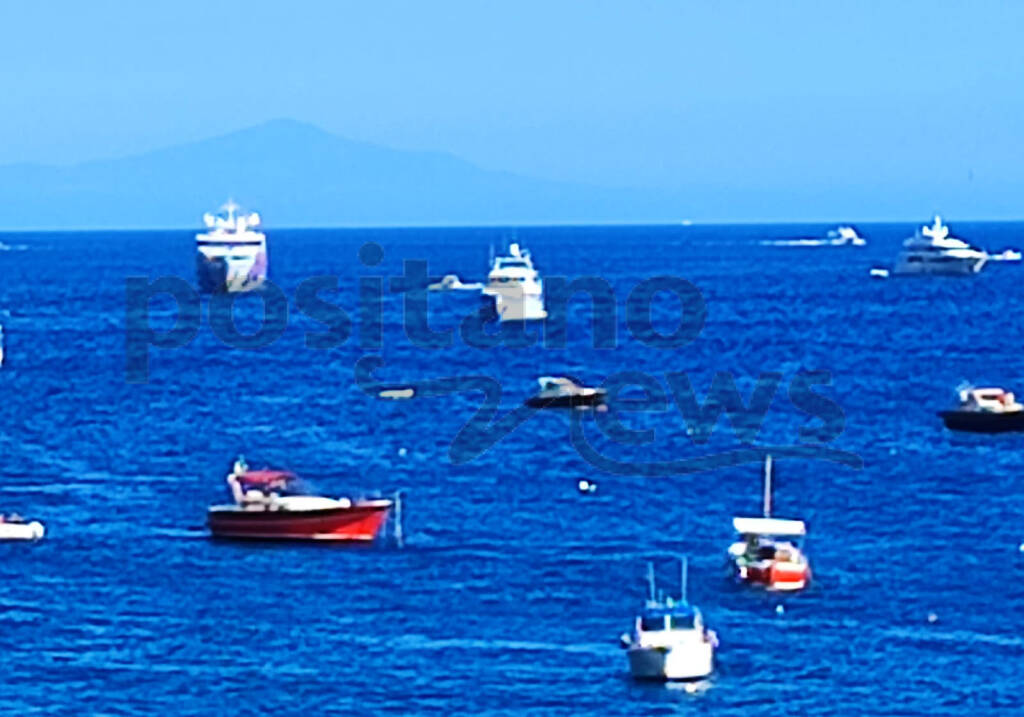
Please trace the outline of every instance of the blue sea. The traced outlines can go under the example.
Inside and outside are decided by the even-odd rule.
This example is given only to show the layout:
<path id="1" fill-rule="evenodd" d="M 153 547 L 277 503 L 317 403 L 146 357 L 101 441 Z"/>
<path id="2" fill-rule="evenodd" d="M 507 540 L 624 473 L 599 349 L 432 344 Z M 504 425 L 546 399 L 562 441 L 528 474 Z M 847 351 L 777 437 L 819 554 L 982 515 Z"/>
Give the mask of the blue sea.
<path id="1" fill-rule="evenodd" d="M 180 313 L 196 334 L 174 348 L 150 348 L 147 380 L 130 380 L 126 350 L 135 339 L 125 292 L 128 277 L 178 277 L 194 286 L 194 231 L 0 234 L 0 320 L 5 330 L 0 510 L 42 520 L 49 531 L 41 542 L 0 544 L 0 711 L 6 714 L 648 714 L 1021 714 L 1024 655 L 1024 494 L 1020 489 L 1024 436 L 955 436 L 934 413 L 950 405 L 961 382 L 1001 385 L 1024 394 L 1024 337 L 1018 299 L 1024 267 L 994 263 L 976 278 L 872 279 L 868 269 L 890 261 L 914 225 L 864 225 L 867 248 L 777 246 L 764 242 L 825 234 L 825 225 L 269 230 L 270 278 L 290 304 L 282 335 L 255 350 L 229 346 L 211 330 L 209 299 Z M 841 407 L 842 421 L 823 444 L 863 463 L 784 455 L 775 462 L 775 514 L 807 520 L 814 583 L 801 595 L 770 595 L 731 583 L 723 570 L 733 516 L 760 511 L 761 464 L 714 458 L 748 447 L 724 417 L 706 442 L 698 444 L 671 398 L 644 411 L 611 411 L 602 421 L 551 410 L 530 415 L 477 455 L 465 450 L 465 427 L 485 400 L 473 390 L 388 402 L 367 393 L 354 380 L 357 360 L 380 356 L 379 381 L 398 384 L 467 377 L 494 379 L 503 389 L 496 421 L 535 391 L 537 376 L 570 374 L 594 385 L 629 370 L 668 390 L 667 375 L 685 373 L 700 398 L 724 372 L 748 398 L 762 372 L 783 376 L 754 445 L 821 447 L 820 421 L 793 404 L 786 391 L 804 371 L 829 372 L 814 391 Z M 387 290 L 406 260 L 426 260 L 431 277 L 455 272 L 467 282 L 485 277 L 490 252 L 513 240 L 527 246 L 544 277 L 594 277 L 610 286 L 615 301 L 598 302 L 596 315 L 615 318 L 614 346 L 597 345 L 586 294 L 569 302 L 563 345 L 531 327 L 526 339 L 481 349 L 454 331 L 434 349 L 410 339 L 403 296 Z M 216 542 L 204 530 L 206 506 L 227 499 L 225 473 L 237 453 L 269 466 L 290 468 L 331 496 L 404 492 L 404 546 L 387 539 L 372 547 Z M 648 560 L 671 591 L 678 556 L 689 555 L 689 596 L 721 638 L 716 674 L 697 690 L 632 683 L 618 640 L 643 602 Z M 707 315 L 691 341 L 665 349 L 641 341 L 627 322 L 627 297 L 642 281 L 658 276 L 678 277 L 699 289 Z M 337 290 L 319 294 L 351 318 L 351 336 L 332 349 L 308 346 L 328 329 L 297 309 L 297 288 L 312 277 L 337 277 Z M 953 223 L 953 232 L 992 251 L 1024 246 L 1024 224 Z M 440 336 L 478 306 L 474 295 L 449 293 L 429 295 L 429 328 Z M 360 282 L 384 287 L 381 343 L 361 334 Z M 667 335 L 679 321 L 684 302 L 662 293 L 652 301 L 652 323 Z M 260 296 L 244 296 L 233 307 L 239 332 L 259 331 L 264 310 Z M 179 316 L 165 295 L 148 304 L 148 321 L 162 332 Z M 581 454 L 572 427 L 586 431 L 588 446 L 621 468 L 610 471 Z M 706 469 L 670 475 L 649 465 L 701 457 Z M 373 242 L 384 250 L 379 265 L 364 264 L 359 249 Z M 648 431 L 631 444 L 609 429 L 612 416 L 621 430 Z M 592 495 L 576 490 L 581 478 L 598 484 Z"/>

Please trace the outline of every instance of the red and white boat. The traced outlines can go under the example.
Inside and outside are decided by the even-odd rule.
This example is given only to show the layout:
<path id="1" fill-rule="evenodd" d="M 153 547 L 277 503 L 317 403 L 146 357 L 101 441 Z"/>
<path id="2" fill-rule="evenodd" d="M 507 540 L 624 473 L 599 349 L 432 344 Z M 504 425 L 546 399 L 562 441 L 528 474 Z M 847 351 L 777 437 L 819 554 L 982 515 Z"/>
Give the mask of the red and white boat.
<path id="1" fill-rule="evenodd" d="M 388 499 L 358 500 L 295 494 L 296 476 L 290 472 L 277 470 L 250 470 L 243 460 L 239 458 L 227 478 L 234 500 L 233 504 L 211 506 L 208 511 L 208 524 L 214 537 L 291 540 L 320 540 L 369 542 L 377 537 L 394 503 Z"/>
<path id="2" fill-rule="evenodd" d="M 801 549 L 800 542 L 806 534 L 806 527 L 803 521 L 797 520 L 771 518 L 772 489 L 771 484 L 771 457 L 767 456 L 765 464 L 764 517 L 737 517 L 732 520 L 739 539 L 731 545 L 728 552 L 736 577 L 745 582 L 774 590 L 793 591 L 805 589 L 811 577 L 809 561 Z"/>

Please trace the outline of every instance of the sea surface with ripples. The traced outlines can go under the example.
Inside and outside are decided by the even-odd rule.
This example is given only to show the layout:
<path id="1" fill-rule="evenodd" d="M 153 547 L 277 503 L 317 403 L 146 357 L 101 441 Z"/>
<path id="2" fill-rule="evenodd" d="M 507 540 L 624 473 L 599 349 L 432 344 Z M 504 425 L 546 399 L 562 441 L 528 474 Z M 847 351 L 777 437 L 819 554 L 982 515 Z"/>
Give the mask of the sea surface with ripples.
<path id="1" fill-rule="evenodd" d="M 871 279 L 869 268 L 890 261 L 914 225 L 861 225 L 868 247 L 776 246 L 765 241 L 823 235 L 828 226 L 706 226 L 344 230 L 268 230 L 271 280 L 294 302 L 285 332 L 256 351 L 229 347 L 210 330 L 206 302 L 197 336 L 179 348 L 150 350 L 148 383 L 129 383 L 126 372 L 126 279 L 132 276 L 193 278 L 193 231 L 0 234 L 0 320 L 5 330 L 0 507 L 46 522 L 43 542 L 0 544 L 0 711 L 9 714 L 339 714 L 343 713 L 610 714 L 1019 714 L 1024 708 L 1020 671 L 1024 663 L 1023 436 L 970 436 L 948 433 L 936 416 L 964 381 L 1024 391 L 1024 336 L 1018 302 L 1024 267 L 993 264 L 975 279 Z M 759 511 L 761 467 L 755 462 L 675 476 L 651 476 L 643 464 L 725 453 L 739 445 L 724 418 L 708 443 L 696 446 L 675 406 L 620 416 L 623 426 L 653 431 L 644 445 L 617 443 L 585 419 L 595 449 L 638 470 L 604 474 L 576 452 L 566 412 L 538 412 L 472 461 L 451 453 L 453 442 L 482 402 L 473 391 L 387 403 L 367 394 L 353 381 L 356 360 L 381 356 L 380 380 L 395 383 L 484 375 L 502 383 L 502 412 L 518 407 L 542 374 L 571 374 L 595 385 L 620 371 L 643 371 L 664 385 L 668 372 L 685 372 L 701 395 L 717 372 L 731 372 L 745 397 L 761 372 L 780 372 L 784 379 L 757 441 L 793 445 L 816 420 L 788 402 L 785 387 L 799 371 L 829 371 L 832 385 L 815 388 L 844 409 L 844 430 L 829 445 L 862 458 L 862 469 L 822 460 L 783 458 L 776 462 L 775 514 L 807 519 L 814 582 L 802 595 L 768 595 L 732 584 L 723 571 L 733 516 Z M 474 348 L 454 333 L 450 346 L 422 349 L 402 329 L 403 299 L 390 293 L 383 301 L 384 341 L 379 348 L 359 342 L 359 278 L 400 276 L 405 259 L 427 259 L 431 274 L 483 279 L 490 251 L 514 239 L 528 247 L 544 276 L 601 276 L 615 291 L 616 348 L 595 347 L 590 308 L 582 294 L 569 305 L 565 346 Z M 405 492 L 404 548 L 387 541 L 372 547 L 213 542 L 204 529 L 206 506 L 226 499 L 225 471 L 239 451 L 269 465 L 291 468 L 330 495 Z M 680 554 L 690 556 L 689 592 L 721 639 L 716 675 L 697 690 L 633 684 L 617 641 L 643 600 L 646 560 L 654 559 L 668 582 Z M 657 274 L 681 277 L 699 287 L 708 311 L 702 332 L 674 350 L 646 346 L 626 325 L 625 299 L 638 283 Z M 308 347 L 306 338 L 326 328 L 295 309 L 294 294 L 301 281 L 337 275 L 339 291 L 321 294 L 353 318 L 350 340 L 327 351 Z M 994 251 L 1024 246 L 1023 224 L 953 223 L 954 233 Z M 441 332 L 475 307 L 476 297 L 453 293 L 430 295 L 430 327 Z M 261 300 L 247 295 L 235 304 L 239 330 L 258 329 Z M 653 321 L 670 331 L 680 305 L 664 295 L 655 304 Z M 173 324 L 173 305 L 165 296 L 149 306 L 154 327 Z M 382 264 L 365 266 L 358 249 L 370 241 L 384 248 Z M 599 484 L 593 495 L 577 492 L 582 477 Z"/>

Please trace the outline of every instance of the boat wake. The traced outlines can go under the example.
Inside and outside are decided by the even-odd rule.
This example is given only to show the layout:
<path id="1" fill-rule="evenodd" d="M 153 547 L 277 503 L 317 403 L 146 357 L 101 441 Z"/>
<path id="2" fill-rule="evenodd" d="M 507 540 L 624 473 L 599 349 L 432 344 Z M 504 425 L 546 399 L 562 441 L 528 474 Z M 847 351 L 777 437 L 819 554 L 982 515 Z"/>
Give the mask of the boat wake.
<path id="1" fill-rule="evenodd" d="M 393 648 L 417 651 L 439 651 L 457 649 L 476 651 L 557 652 L 564 652 L 600 655 L 617 654 L 617 647 L 603 643 L 592 643 L 570 644 L 498 639 L 489 640 L 465 638 L 454 638 L 444 639 L 412 634 L 395 639 L 390 643 Z"/>
<path id="2" fill-rule="evenodd" d="M 759 242 L 760 245 L 767 246 L 792 247 L 807 247 L 830 246 L 838 246 L 843 245 L 826 239 L 784 239 L 782 240 L 763 240 Z"/>

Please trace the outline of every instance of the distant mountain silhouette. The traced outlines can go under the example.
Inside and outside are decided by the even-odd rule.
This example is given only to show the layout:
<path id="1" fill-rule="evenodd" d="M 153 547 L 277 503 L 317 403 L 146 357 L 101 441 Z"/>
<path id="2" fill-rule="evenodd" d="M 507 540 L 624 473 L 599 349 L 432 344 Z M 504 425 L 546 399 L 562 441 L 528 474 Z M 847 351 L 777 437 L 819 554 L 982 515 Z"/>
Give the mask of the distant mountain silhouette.
<path id="1" fill-rule="evenodd" d="M 243 205 L 261 212 L 268 227 L 570 222 L 667 220 L 682 217 L 668 195 L 634 190 L 616 190 L 540 180 L 481 168 L 446 153 L 396 150 L 335 136 L 311 125 L 289 120 L 277 120 L 222 136 L 125 158 L 87 162 L 67 167 L 20 164 L 0 167 L 0 228 L 137 228 L 198 226 L 202 213 L 214 208 L 230 196 Z"/>

